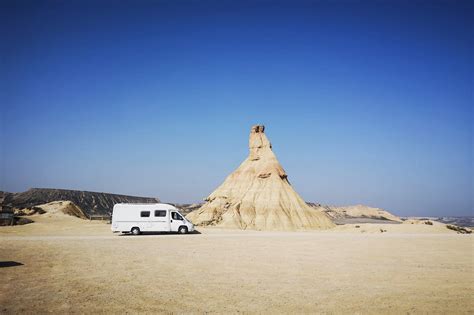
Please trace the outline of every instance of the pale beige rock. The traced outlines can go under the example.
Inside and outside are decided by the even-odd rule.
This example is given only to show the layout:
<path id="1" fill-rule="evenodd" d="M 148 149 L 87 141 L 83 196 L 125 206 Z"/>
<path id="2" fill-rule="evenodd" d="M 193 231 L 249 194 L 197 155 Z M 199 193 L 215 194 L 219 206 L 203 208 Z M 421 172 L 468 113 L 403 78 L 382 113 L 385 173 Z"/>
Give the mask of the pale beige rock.
<path id="1" fill-rule="evenodd" d="M 264 126 L 257 125 L 252 127 L 249 140 L 249 156 L 237 169 L 226 178 L 223 184 L 219 187 L 206 199 L 206 203 L 199 209 L 188 214 L 187 218 L 197 225 L 208 225 L 231 228 L 262 230 L 292 230 L 325 229 L 333 227 L 333 223 L 322 211 L 309 207 L 306 203 L 294 190 L 287 179 L 287 175 L 274 154 L 271 145 L 264 132 Z"/>
<path id="2" fill-rule="evenodd" d="M 36 208 L 40 208 L 46 212 L 45 216 L 58 215 L 66 215 L 76 217 L 82 219 L 87 219 L 87 217 L 84 213 L 82 209 L 81 209 L 74 203 L 70 201 L 54 201 L 48 203 L 36 206 Z"/>
<path id="3" fill-rule="evenodd" d="M 370 207 L 363 205 L 356 205 L 352 206 L 346 206 L 340 207 L 326 206 L 326 213 L 331 217 L 336 219 L 341 218 L 367 218 L 376 219 L 389 220 L 399 222 L 403 222 L 400 218 L 383 209 Z"/>

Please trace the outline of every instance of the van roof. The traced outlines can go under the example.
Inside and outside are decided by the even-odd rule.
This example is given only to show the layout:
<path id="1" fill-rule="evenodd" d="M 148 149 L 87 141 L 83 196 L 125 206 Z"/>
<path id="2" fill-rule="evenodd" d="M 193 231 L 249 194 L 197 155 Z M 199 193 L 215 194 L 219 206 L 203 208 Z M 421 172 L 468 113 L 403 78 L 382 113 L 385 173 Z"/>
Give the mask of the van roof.
<path id="1" fill-rule="evenodd" d="M 117 203 L 114 205 L 163 205 L 175 207 L 173 205 L 162 203 Z"/>

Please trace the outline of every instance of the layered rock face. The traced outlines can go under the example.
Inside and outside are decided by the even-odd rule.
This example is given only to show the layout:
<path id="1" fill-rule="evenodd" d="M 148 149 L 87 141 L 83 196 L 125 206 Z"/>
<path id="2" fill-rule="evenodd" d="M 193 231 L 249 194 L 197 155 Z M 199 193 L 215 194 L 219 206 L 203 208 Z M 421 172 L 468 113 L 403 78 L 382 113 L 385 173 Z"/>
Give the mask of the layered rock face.
<path id="1" fill-rule="evenodd" d="M 332 218 L 337 219 L 342 217 L 349 218 L 369 218 L 373 219 L 386 220 L 398 222 L 402 222 L 402 220 L 398 217 L 385 210 L 378 208 L 374 208 L 362 205 L 354 205 L 356 206 L 334 207 L 325 207 L 330 210 L 326 213 Z"/>
<path id="2" fill-rule="evenodd" d="M 187 217 L 196 225 L 210 225 L 229 228 L 264 230 L 294 230 L 323 229 L 330 228 L 334 226 L 330 219 L 321 211 L 310 207 L 294 190 L 287 179 L 287 175 L 274 154 L 271 145 L 264 132 L 264 126 L 258 125 L 252 127 L 249 140 L 249 156 L 238 168 L 225 179 L 224 183 L 213 192 L 209 197 L 205 199 L 206 203 L 200 208 L 190 213 Z"/>
<path id="3" fill-rule="evenodd" d="M 81 191 L 60 189 L 34 188 L 20 193 L 5 193 L 2 205 L 6 208 L 11 209 L 30 209 L 35 206 L 55 201 L 71 201 L 85 213 L 88 215 L 106 215 L 110 213 L 116 203 L 156 203 L 160 202 L 158 198 L 130 196 L 97 192 Z"/>

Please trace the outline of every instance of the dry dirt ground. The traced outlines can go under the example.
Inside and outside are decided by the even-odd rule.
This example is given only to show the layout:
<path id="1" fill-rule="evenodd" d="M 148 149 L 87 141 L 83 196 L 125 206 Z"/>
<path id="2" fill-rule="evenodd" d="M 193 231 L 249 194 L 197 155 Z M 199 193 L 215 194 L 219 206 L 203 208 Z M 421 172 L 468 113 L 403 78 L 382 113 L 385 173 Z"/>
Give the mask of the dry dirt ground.
<path id="1" fill-rule="evenodd" d="M 460 235 L 435 226 L 413 225 L 362 225 L 356 229 L 354 225 L 339 227 L 332 231 L 316 232 L 265 232 L 207 229 L 201 229 L 202 234 L 188 235 L 164 235 L 122 236 L 110 233 L 110 225 L 100 222 L 90 222 L 66 216 L 47 214 L 33 217 L 37 222 L 30 225 L 0 228 L 0 312 L 13 314 L 24 313 L 204 313 L 236 313 L 240 312 L 261 313 L 380 313 L 469 314 L 474 312 L 473 236 Z M 380 228 L 387 229 L 387 233 L 379 233 Z"/>

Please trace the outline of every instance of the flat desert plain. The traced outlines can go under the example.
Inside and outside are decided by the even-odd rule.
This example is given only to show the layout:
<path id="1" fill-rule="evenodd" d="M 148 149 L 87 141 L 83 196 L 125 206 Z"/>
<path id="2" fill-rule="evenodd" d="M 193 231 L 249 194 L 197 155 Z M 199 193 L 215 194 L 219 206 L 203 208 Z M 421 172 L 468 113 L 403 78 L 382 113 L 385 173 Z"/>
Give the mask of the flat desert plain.
<path id="1" fill-rule="evenodd" d="M 28 313 L 205 313 L 364 313 L 379 314 L 383 313 L 468 314 L 474 312 L 473 236 L 454 233 L 443 227 L 405 224 L 361 224 L 358 229 L 353 225 L 339 226 L 330 231 L 292 232 L 267 232 L 209 229 L 198 229 L 202 234 L 122 236 L 110 232 L 110 225 L 100 222 L 90 222 L 67 216 L 45 214 L 31 217 L 37 222 L 28 225 L 0 228 L 0 312 L 9 314 Z M 380 228 L 387 229 L 387 233 L 380 233 Z"/>

